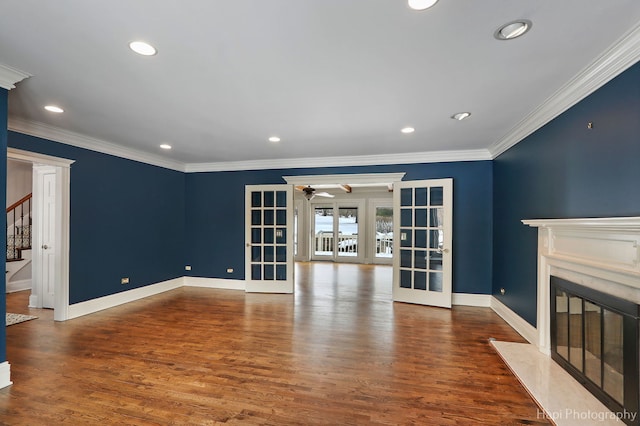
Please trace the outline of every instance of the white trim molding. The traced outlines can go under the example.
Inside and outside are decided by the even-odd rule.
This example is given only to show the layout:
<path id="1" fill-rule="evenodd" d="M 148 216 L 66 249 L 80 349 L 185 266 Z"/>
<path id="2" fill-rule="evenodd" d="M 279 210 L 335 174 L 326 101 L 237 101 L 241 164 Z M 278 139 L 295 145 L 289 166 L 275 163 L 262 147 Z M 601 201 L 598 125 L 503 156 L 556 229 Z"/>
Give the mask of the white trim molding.
<path id="1" fill-rule="evenodd" d="M 323 157 L 215 162 L 207 163 L 185 163 L 170 159 L 78 133 L 66 130 L 40 122 L 36 122 L 13 116 L 8 116 L 8 130 L 114 156 L 187 173 L 281 169 L 380 165 L 413 164 L 470 161 L 489 161 L 494 159 L 488 149 L 442 151 L 334 157 Z"/>
<path id="2" fill-rule="evenodd" d="M 122 292 L 82 302 L 69 305 L 67 319 L 71 319 L 90 314 L 106 309 L 148 297 L 182 287 L 184 283 L 183 277 L 174 279 L 137 288 Z"/>
<path id="3" fill-rule="evenodd" d="M 195 287 L 199 287 L 215 289 L 223 289 L 238 290 L 245 291 L 246 287 L 245 280 L 228 279 L 214 278 L 192 277 L 184 276 L 184 286 Z"/>
<path id="4" fill-rule="evenodd" d="M 0 64 L 0 87 L 9 90 L 14 89 L 16 84 L 23 80 L 32 76 L 32 75 L 27 73 L 8 66 L 6 65 Z"/>
<path id="5" fill-rule="evenodd" d="M 302 158 L 244 161 L 215 162 L 211 163 L 192 163 L 184 165 L 187 173 L 229 171 L 259 170 L 274 169 L 333 167 L 382 165 L 411 164 L 489 160 L 493 158 L 488 150 L 484 149 L 476 150 L 440 151 L 396 154 L 367 155 L 355 156 Z"/>
<path id="6" fill-rule="evenodd" d="M 536 327 L 534 327 L 521 317 L 505 305 L 499 300 L 492 295 L 490 308 L 502 318 L 517 332 L 529 342 L 534 345 L 538 346 L 538 333 Z"/>
<path id="7" fill-rule="evenodd" d="M 348 184 L 352 185 L 357 184 L 389 184 L 401 181 L 404 177 L 406 173 L 379 173 L 357 174 L 344 174 L 322 175 L 309 175 L 283 176 L 283 178 L 288 184 L 299 185 L 315 185 Z"/>
<path id="8" fill-rule="evenodd" d="M 13 384 L 13 383 L 10 379 L 10 365 L 8 361 L 7 361 L 0 363 L 0 389 L 7 387 Z"/>
<path id="9" fill-rule="evenodd" d="M 502 138 L 489 147 L 492 158 L 495 158 L 552 120 L 589 95 L 640 60 L 640 24 L 639 24 L 605 51 L 593 62 L 560 88 L 544 102 L 525 117 L 518 123 Z"/>
<path id="10" fill-rule="evenodd" d="M 464 306 L 481 307 L 491 307 L 492 297 L 490 294 L 479 294 L 457 293 L 452 293 L 452 305 Z"/>
<path id="11" fill-rule="evenodd" d="M 7 155 L 8 159 L 33 163 L 40 163 L 60 167 L 69 168 L 76 161 L 74 160 L 66 159 L 22 150 L 9 147 L 7 150 Z"/>
<path id="12" fill-rule="evenodd" d="M 148 153 L 106 141 L 84 135 L 39 122 L 31 121 L 9 115 L 7 126 L 8 130 L 53 141 L 118 157 L 183 172 L 185 171 L 185 167 L 184 163 L 172 160 Z"/>
<path id="13" fill-rule="evenodd" d="M 22 291 L 31 289 L 32 285 L 32 280 L 33 279 L 30 278 L 26 279 L 14 281 L 11 281 L 6 283 L 6 293 L 10 293 Z"/>
<path id="14" fill-rule="evenodd" d="M 246 291 L 246 280 L 184 276 L 178 278 L 106 296 L 74 304 L 69 306 L 67 320 L 90 314 L 155 295 L 182 287 L 193 287 Z M 487 294 L 452 293 L 452 304 L 460 306 L 489 307 L 494 307 L 493 297 Z"/>

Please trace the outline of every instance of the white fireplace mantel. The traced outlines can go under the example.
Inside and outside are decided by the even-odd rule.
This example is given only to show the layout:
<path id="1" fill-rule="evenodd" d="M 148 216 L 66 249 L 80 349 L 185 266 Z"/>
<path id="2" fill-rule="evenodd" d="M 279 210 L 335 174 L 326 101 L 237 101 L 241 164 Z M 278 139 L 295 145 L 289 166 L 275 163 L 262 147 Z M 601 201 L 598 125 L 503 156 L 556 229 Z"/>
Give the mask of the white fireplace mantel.
<path id="1" fill-rule="evenodd" d="M 550 354 L 550 276 L 554 275 L 603 292 L 640 304 L 640 217 L 612 217 L 606 218 L 547 219 L 523 220 L 524 224 L 538 228 L 538 262 L 537 319 L 538 349 L 544 353 Z"/>

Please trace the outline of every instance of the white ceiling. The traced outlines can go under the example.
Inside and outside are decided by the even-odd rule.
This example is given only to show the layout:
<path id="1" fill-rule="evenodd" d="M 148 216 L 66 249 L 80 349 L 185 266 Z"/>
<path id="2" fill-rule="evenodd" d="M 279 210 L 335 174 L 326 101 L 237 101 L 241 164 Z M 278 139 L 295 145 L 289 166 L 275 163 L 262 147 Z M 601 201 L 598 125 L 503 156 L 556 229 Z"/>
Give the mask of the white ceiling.
<path id="1" fill-rule="evenodd" d="M 0 18 L 0 64 L 31 74 L 9 93 L 10 128 L 80 145 L 102 145 L 104 150 L 196 172 L 199 164 L 274 164 L 316 165 L 318 157 L 332 157 L 328 163 L 342 165 L 338 157 L 356 158 L 420 159 L 439 151 L 449 153 L 442 158 L 491 158 L 578 100 L 567 97 L 563 90 L 585 95 L 596 87 L 575 90 L 577 86 L 597 86 L 640 58 L 640 0 L 527 0 L 440 0 L 433 8 L 420 12 L 411 11 L 404 0 L 186 0 L 87 1 L 83 0 L 3 0 Z M 520 18 L 530 19 L 534 26 L 526 36 L 510 41 L 497 41 L 492 35 L 501 24 Z M 128 42 L 141 38 L 158 48 L 157 56 L 141 57 L 128 50 Z M 42 109 L 47 103 L 64 107 L 65 113 L 56 116 Z M 459 111 L 471 111 L 472 117 L 460 123 L 449 117 Z M 407 125 L 416 128 L 415 134 L 403 135 L 399 130 Z M 161 142 L 174 146 L 170 152 L 159 149 Z M 282 138 L 278 144 L 266 141 L 273 134 Z"/>

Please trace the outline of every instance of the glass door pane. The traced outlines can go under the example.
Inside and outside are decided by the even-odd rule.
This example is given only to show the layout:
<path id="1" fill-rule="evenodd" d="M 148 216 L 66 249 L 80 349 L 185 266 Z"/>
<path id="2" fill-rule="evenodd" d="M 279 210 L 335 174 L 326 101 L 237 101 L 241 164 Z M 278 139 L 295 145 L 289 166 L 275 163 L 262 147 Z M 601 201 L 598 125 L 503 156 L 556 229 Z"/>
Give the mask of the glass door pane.
<path id="1" fill-rule="evenodd" d="M 623 346 L 624 337 L 623 319 L 622 315 L 604 308 L 603 316 L 604 324 L 603 360 L 604 364 L 603 374 L 603 390 L 621 404 L 624 404 L 624 379 Z"/>
<path id="2" fill-rule="evenodd" d="M 314 207 L 314 230 L 315 234 L 314 241 L 314 256 L 328 256 L 332 257 L 334 253 L 334 226 L 333 207 Z"/>
<path id="3" fill-rule="evenodd" d="M 294 209 L 294 227 L 293 225 L 294 231 L 294 256 L 298 255 L 298 239 L 299 231 L 298 233 L 299 219 L 299 209 L 297 205 L 296 205 Z"/>
<path id="4" fill-rule="evenodd" d="M 338 210 L 338 235 L 337 248 L 338 256 L 356 257 L 358 254 L 358 207 L 340 207 Z"/>
<path id="5" fill-rule="evenodd" d="M 392 258 L 393 238 L 393 207 L 375 207 L 375 225 L 376 239 L 375 258 Z"/>

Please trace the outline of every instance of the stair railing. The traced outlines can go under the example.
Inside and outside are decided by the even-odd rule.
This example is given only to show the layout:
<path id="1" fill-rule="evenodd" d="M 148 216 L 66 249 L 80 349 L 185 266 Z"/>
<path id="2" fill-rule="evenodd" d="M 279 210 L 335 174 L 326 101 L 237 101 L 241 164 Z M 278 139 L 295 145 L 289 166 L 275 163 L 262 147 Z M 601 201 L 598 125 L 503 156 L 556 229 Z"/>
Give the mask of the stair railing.
<path id="1" fill-rule="evenodd" d="M 6 261 L 14 261 L 22 259 L 22 250 L 31 248 L 32 204 L 31 206 L 32 192 L 18 201 L 14 203 L 5 210 L 7 214 L 6 219 L 7 246 L 6 257 Z"/>

